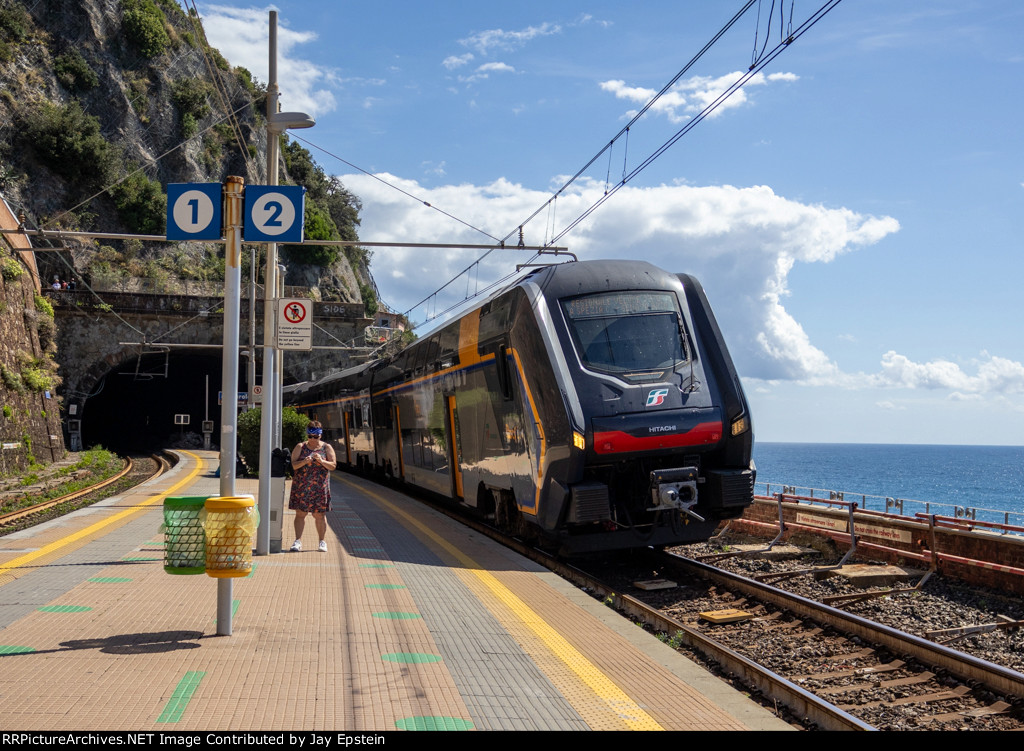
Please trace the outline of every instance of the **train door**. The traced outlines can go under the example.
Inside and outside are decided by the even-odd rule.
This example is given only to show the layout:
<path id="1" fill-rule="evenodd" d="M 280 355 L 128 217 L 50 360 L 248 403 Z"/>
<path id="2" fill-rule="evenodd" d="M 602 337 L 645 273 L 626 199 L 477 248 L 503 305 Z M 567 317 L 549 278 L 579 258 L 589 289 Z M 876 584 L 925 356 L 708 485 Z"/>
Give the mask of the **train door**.
<path id="1" fill-rule="evenodd" d="M 399 478 L 404 480 L 404 466 L 403 443 L 399 406 L 396 401 L 393 407 L 394 428 L 394 433 L 397 449 Z"/>
<path id="2" fill-rule="evenodd" d="M 456 398 L 454 394 L 446 394 L 446 431 L 448 435 L 448 461 L 452 471 L 450 475 L 452 479 L 452 497 L 461 502 L 464 498 L 463 482 L 461 466 L 462 455 Z"/>
<path id="3" fill-rule="evenodd" d="M 345 448 L 346 462 L 350 467 L 352 463 L 351 441 L 350 422 L 350 415 L 348 410 L 346 407 L 343 412 L 343 435 L 345 443 Z"/>

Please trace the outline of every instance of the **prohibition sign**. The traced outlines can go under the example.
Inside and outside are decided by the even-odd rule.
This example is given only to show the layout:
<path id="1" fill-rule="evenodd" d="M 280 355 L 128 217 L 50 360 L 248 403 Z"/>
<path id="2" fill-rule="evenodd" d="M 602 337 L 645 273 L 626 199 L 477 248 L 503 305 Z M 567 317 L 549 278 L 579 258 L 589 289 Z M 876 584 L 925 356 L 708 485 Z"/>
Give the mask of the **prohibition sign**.
<path id="1" fill-rule="evenodd" d="M 307 310 L 303 304 L 299 302 L 292 301 L 286 305 L 283 315 L 288 322 L 294 324 L 301 323 L 305 318 L 307 314 Z"/>

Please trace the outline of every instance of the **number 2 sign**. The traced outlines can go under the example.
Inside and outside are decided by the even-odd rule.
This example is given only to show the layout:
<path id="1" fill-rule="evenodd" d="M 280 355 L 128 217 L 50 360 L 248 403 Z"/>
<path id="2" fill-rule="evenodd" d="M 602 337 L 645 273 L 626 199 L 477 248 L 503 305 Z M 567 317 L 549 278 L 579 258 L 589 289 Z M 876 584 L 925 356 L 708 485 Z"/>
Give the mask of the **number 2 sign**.
<path id="1" fill-rule="evenodd" d="M 252 185 L 245 188 L 245 219 L 242 238 L 247 242 L 268 242 L 297 243 L 303 241 L 304 217 L 304 188 L 300 186 L 258 186 Z"/>

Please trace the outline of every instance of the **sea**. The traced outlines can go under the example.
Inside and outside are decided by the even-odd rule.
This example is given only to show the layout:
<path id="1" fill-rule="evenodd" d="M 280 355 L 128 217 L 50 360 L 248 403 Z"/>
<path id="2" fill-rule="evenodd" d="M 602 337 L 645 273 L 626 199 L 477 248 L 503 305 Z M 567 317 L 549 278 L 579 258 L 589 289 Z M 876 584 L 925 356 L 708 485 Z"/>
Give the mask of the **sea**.
<path id="1" fill-rule="evenodd" d="M 953 517 L 961 517 L 1024 527 L 1024 446 L 977 446 L 788 443 L 755 442 L 754 457 L 757 469 L 756 494 L 771 494 L 783 491 L 783 486 L 793 487 L 796 494 L 828 499 L 831 491 L 843 492 L 843 499 L 873 510 L 896 510 L 908 515 L 920 512 Z"/>

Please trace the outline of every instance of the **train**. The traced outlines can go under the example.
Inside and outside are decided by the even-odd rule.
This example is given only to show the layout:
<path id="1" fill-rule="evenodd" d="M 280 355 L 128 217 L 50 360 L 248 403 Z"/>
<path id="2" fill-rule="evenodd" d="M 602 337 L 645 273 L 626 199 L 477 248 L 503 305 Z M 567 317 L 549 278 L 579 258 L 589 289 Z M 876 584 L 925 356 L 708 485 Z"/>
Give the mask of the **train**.
<path id="1" fill-rule="evenodd" d="M 740 380 L 701 284 L 690 274 L 671 274 L 643 261 L 570 261 L 538 267 L 391 357 L 362 364 L 289 389 L 287 403 L 324 425 L 323 439 L 335 444 L 339 467 L 377 474 L 469 508 L 504 530 L 555 549 L 567 556 L 623 549 L 678 545 L 706 540 L 722 520 L 736 518 L 752 503 L 755 476 L 752 421 Z"/>

